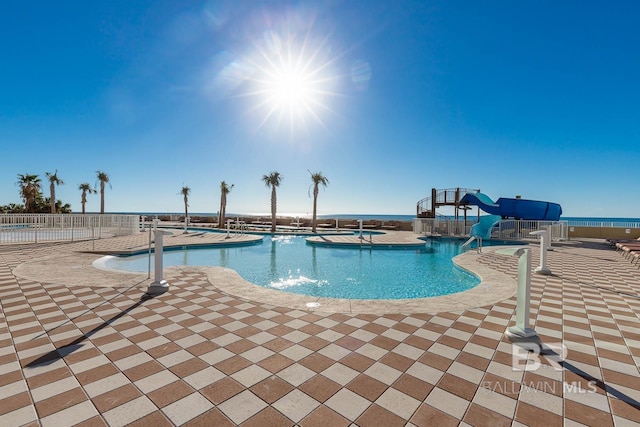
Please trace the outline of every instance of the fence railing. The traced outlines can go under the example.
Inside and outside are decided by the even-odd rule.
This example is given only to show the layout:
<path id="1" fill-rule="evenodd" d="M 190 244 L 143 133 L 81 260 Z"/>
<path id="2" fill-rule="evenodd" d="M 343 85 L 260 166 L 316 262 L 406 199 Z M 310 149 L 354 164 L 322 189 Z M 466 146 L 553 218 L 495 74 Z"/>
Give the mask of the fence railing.
<path id="1" fill-rule="evenodd" d="M 140 223 L 140 217 L 136 215 L 106 214 L 102 215 L 94 214 L 85 215 L 75 214 L 0 214 L 0 243 L 35 243 L 47 241 L 66 241 L 87 240 L 134 234 L 139 231 Z"/>
<path id="2" fill-rule="evenodd" d="M 492 230 L 491 239 L 508 240 L 539 240 L 540 236 L 530 234 L 531 232 L 548 229 L 551 241 L 568 240 L 568 226 L 566 221 L 543 221 L 521 220 L 501 220 Z"/>
<path id="3" fill-rule="evenodd" d="M 531 232 L 545 229 L 549 230 L 552 241 L 568 240 L 568 226 L 566 221 L 538 221 L 516 220 L 501 220 L 492 228 L 491 235 L 491 239 L 508 240 L 538 240 L 540 236 L 534 235 L 530 235 Z M 458 219 L 424 218 L 415 218 L 413 224 L 413 229 L 414 233 L 425 235 L 436 235 L 458 237 L 467 237 L 470 235 L 471 227 L 478 221 L 466 219 L 466 221 Z"/>
<path id="4" fill-rule="evenodd" d="M 602 227 L 619 228 L 640 228 L 640 222 L 636 221 L 630 221 L 626 222 L 618 221 L 587 220 L 568 220 L 568 225 L 578 227 L 597 227 L 604 228 Z"/>
<path id="5" fill-rule="evenodd" d="M 457 220 L 448 218 L 439 217 L 435 218 L 415 218 L 413 224 L 413 231 L 418 234 L 433 235 L 458 236 L 469 236 L 470 230 L 473 225 L 477 223 L 477 221 L 472 219 L 467 219 L 465 222 L 462 218 Z"/>

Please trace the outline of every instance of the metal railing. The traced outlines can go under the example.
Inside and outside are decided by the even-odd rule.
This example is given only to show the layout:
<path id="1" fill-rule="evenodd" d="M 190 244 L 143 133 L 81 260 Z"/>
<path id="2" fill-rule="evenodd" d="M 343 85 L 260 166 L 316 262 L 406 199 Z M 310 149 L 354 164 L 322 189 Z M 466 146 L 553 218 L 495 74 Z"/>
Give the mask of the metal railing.
<path id="1" fill-rule="evenodd" d="M 501 220 L 492 230 L 491 238 L 502 240 L 539 240 L 540 236 L 530 234 L 531 232 L 548 229 L 551 241 L 559 241 L 568 239 L 568 226 L 566 221 L 544 221 L 522 220 Z"/>
<path id="2" fill-rule="evenodd" d="M 591 220 L 568 220 L 568 225 L 578 227 L 594 227 L 627 228 L 640 228 L 640 222 L 634 221 L 623 222 L 613 221 Z"/>
<path id="3" fill-rule="evenodd" d="M 136 215 L 106 214 L 102 215 L 94 214 L 87 215 L 75 214 L 0 214 L 0 243 L 35 243 L 47 241 L 66 241 L 87 240 L 126 235 L 130 235 L 138 232 L 140 225 L 140 217 Z"/>
<path id="4" fill-rule="evenodd" d="M 501 240 L 538 240 L 540 236 L 530 235 L 531 232 L 545 229 L 549 230 L 551 241 L 567 240 L 569 228 L 566 221 L 539 221 L 517 220 L 500 220 L 492 229 L 491 238 Z M 434 218 L 415 218 L 413 222 L 413 229 L 414 233 L 425 235 L 447 236 L 458 237 L 470 237 L 471 227 L 478 221 L 466 219 L 466 222 L 462 220 Z"/>
<path id="5" fill-rule="evenodd" d="M 422 199 L 417 202 L 417 215 L 419 216 L 423 213 L 431 211 L 433 202 L 436 206 L 447 205 L 451 205 L 455 204 L 456 200 L 460 200 L 468 193 L 474 194 L 480 192 L 480 189 L 455 188 L 450 188 L 448 189 L 439 189 L 435 190 L 435 199 L 433 194 Z M 432 216 L 435 213 L 431 212 Z"/>
<path id="6" fill-rule="evenodd" d="M 413 229 L 414 233 L 428 235 L 460 236 L 462 237 L 469 236 L 471 227 L 478 222 L 473 219 L 467 219 L 466 222 L 462 219 L 457 220 L 444 217 L 438 217 L 436 218 L 415 218 L 413 222 Z"/>

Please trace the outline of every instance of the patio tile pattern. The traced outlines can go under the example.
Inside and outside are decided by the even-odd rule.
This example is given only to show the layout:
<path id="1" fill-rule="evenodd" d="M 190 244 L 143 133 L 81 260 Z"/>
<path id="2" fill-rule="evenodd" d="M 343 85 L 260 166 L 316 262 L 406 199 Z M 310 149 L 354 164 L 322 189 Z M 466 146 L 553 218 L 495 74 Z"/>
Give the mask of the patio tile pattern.
<path id="1" fill-rule="evenodd" d="M 573 242 L 557 245 L 549 255 L 550 276 L 532 275 L 532 323 L 546 349 L 567 354 L 563 360 L 549 351 L 545 357 L 514 348 L 503 333 L 515 321 L 516 297 L 488 306 L 441 313 L 330 313 L 297 309 L 236 297 L 213 286 L 202 271 L 166 269 L 171 291 L 151 299 L 139 285 L 105 286 L 90 282 L 71 285 L 30 280 L 13 275 L 15 266 L 42 256 L 73 256 L 75 251 L 87 249 L 88 242 L 0 246 L 0 425 L 81 425 L 350 426 L 421 426 L 582 425 L 615 426 L 640 425 L 640 297 L 640 270 L 603 244 Z M 490 268 L 515 276 L 517 260 L 486 249 L 483 254 L 467 254 Z M 103 250 L 132 246 L 132 238 L 116 238 L 98 242 Z M 538 364 L 538 369 L 525 371 L 519 368 Z M 533 247 L 535 267 L 539 252 Z"/>

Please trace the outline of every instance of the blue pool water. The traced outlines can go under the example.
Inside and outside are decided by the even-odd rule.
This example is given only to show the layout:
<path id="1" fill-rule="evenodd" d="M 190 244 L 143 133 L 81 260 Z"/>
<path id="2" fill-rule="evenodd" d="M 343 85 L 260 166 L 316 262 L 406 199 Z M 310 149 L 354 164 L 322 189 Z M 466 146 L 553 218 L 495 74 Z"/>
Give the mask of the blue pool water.
<path id="1" fill-rule="evenodd" d="M 472 288 L 479 284 L 479 278 L 453 265 L 452 258 L 459 253 L 463 241 L 449 239 L 429 240 L 422 249 L 373 249 L 323 247 L 307 244 L 303 236 L 265 236 L 262 242 L 254 245 L 219 248 L 194 248 L 165 251 L 163 261 L 165 267 L 176 265 L 219 266 L 233 269 L 249 282 L 269 288 L 300 294 L 321 297 L 359 299 L 393 299 L 431 297 L 459 292 Z M 131 271 L 148 272 L 148 254 L 113 258 L 107 261 L 106 267 Z"/>

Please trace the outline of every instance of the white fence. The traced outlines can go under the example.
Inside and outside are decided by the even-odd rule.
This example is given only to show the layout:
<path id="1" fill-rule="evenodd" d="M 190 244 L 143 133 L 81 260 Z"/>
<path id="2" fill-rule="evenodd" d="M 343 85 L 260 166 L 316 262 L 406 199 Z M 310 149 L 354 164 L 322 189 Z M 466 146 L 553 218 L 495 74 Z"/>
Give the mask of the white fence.
<path id="1" fill-rule="evenodd" d="M 602 228 L 606 227 L 611 228 L 640 228 L 640 222 L 636 221 L 630 221 L 626 222 L 618 221 L 587 220 L 568 220 L 568 225 L 576 227 L 598 227 Z"/>
<path id="2" fill-rule="evenodd" d="M 461 236 L 459 237 L 469 236 L 471 227 L 478 222 L 474 219 L 467 219 L 467 221 L 444 218 L 415 218 L 413 224 L 413 229 L 414 233 L 428 235 Z"/>
<path id="3" fill-rule="evenodd" d="M 551 241 L 568 240 L 568 226 L 566 221 L 539 221 L 517 220 L 500 220 L 492 229 L 491 238 L 501 240 L 538 240 L 540 236 L 530 235 L 531 232 L 546 229 L 550 231 Z M 433 235 L 467 237 L 470 235 L 470 229 L 478 221 L 466 219 L 467 221 L 462 220 L 435 218 L 415 218 L 413 224 L 413 229 L 414 233 L 425 235 Z"/>
<path id="4" fill-rule="evenodd" d="M 520 220 L 501 220 L 492 230 L 491 239 L 508 240 L 539 240 L 539 236 L 530 234 L 531 232 L 548 229 L 551 241 L 559 241 L 568 239 L 568 225 L 566 221 L 542 221 Z"/>
<path id="5" fill-rule="evenodd" d="M 0 214 L 0 243 L 36 243 L 46 241 L 65 241 L 86 240 L 134 234 L 139 231 L 140 223 L 140 216 L 134 215 L 106 214 L 102 215 L 94 214 L 87 215 L 75 214 Z"/>

